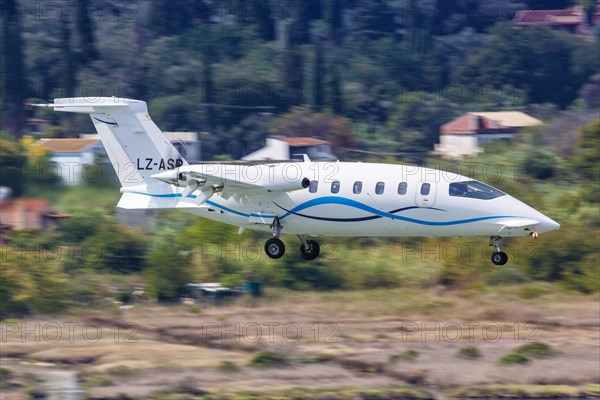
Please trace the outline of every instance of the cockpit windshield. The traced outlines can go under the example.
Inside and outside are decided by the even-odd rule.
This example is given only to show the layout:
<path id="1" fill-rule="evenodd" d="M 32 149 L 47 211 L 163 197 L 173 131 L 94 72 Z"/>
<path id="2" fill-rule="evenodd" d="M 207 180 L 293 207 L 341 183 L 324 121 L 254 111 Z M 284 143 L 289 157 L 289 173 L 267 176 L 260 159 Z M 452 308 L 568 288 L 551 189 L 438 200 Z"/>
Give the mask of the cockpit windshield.
<path id="1" fill-rule="evenodd" d="M 465 181 L 463 182 L 459 182 L 451 183 L 449 187 L 449 192 L 450 196 L 489 200 L 505 195 L 505 193 L 481 182 L 477 181 Z"/>

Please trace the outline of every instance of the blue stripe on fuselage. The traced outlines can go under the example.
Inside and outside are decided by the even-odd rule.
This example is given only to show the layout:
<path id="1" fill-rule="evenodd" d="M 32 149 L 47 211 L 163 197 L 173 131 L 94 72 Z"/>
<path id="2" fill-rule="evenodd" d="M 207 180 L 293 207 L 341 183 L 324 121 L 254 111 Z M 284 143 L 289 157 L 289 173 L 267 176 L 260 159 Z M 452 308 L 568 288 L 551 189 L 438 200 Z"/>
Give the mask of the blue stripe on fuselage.
<path id="1" fill-rule="evenodd" d="M 436 221 L 429 221 L 406 217 L 387 212 L 381 211 L 362 203 L 347 198 L 331 196 L 326 196 L 307 201 L 299 205 L 288 211 L 279 217 L 280 221 L 291 215 L 295 215 L 306 218 L 317 219 L 335 222 L 357 222 L 358 218 L 343 218 L 338 219 L 327 217 L 311 216 L 300 214 L 297 212 L 310 208 L 322 205 L 335 204 L 347 206 L 371 213 L 376 217 L 383 217 L 422 225 L 433 226 L 447 226 L 464 224 L 494 219 L 505 218 L 524 218 L 516 216 L 490 216 L 440 222 Z M 275 218 L 275 215 L 264 215 L 253 213 L 249 214 L 238 211 L 211 201 L 207 199 L 206 203 L 227 212 L 247 218 L 253 216 L 260 216 L 264 218 Z M 163 198 L 175 198 L 183 196 L 179 193 L 161 194 L 153 194 L 141 192 L 130 192 L 142 195 Z M 408 207 L 404 209 L 394 210 L 397 212 L 415 208 L 413 207 Z M 192 193 L 187 197 L 196 198 Z M 416 207 L 423 209 L 432 209 L 427 207 Z M 444 211 L 439 209 L 433 209 L 439 211 Z M 363 217 L 365 218 L 372 219 L 371 217 Z"/>

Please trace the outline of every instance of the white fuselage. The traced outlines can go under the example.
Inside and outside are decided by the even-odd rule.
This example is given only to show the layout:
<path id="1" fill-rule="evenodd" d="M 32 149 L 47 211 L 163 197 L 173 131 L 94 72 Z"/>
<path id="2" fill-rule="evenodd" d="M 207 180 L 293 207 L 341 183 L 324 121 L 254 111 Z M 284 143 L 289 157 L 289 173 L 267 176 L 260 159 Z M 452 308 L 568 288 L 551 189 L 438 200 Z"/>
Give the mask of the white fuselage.
<path id="1" fill-rule="evenodd" d="M 282 227 L 282 233 L 335 236 L 423 236 L 427 237 L 458 236 L 525 236 L 534 231 L 541 232 L 557 229 L 559 225 L 538 211 L 507 194 L 490 199 L 450 196 L 450 183 L 467 181 L 474 182 L 470 178 L 445 171 L 404 165 L 342 162 L 299 162 L 295 163 L 227 166 L 229 177 L 237 174 L 237 178 L 251 181 L 260 174 L 262 178 L 272 175 L 274 180 L 284 170 L 285 179 L 294 180 L 304 177 L 319 183 L 317 189 L 313 187 L 291 191 L 265 191 L 260 193 L 227 195 L 215 195 L 200 206 L 180 206 L 191 198 L 181 199 L 181 189 L 172 196 L 179 196 L 179 208 L 203 217 L 238 226 L 259 230 L 270 231 L 273 220 L 277 217 Z M 429 184 L 429 191 L 423 189 L 423 184 Z M 405 182 L 405 192 L 398 186 Z"/>

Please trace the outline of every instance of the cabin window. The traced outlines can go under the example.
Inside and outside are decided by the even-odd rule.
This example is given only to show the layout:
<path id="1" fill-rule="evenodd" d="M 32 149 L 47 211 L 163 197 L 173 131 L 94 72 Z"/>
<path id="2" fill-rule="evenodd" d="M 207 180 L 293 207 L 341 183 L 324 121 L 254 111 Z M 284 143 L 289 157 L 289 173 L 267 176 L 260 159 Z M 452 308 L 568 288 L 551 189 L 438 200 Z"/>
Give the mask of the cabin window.
<path id="1" fill-rule="evenodd" d="M 401 182 L 398 186 L 398 194 L 401 195 L 405 195 L 407 192 L 407 183 L 405 182 Z"/>
<path id="2" fill-rule="evenodd" d="M 338 193 L 340 189 L 340 181 L 333 181 L 331 185 L 331 192 L 334 193 Z"/>
<path id="3" fill-rule="evenodd" d="M 467 181 L 463 182 L 457 182 L 449 184 L 449 195 L 456 197 L 464 197 L 477 199 L 490 200 L 505 195 L 505 193 L 481 182 L 475 181 Z"/>
<path id="4" fill-rule="evenodd" d="M 383 182 L 377 182 L 375 190 L 375 192 L 378 196 L 379 195 L 383 194 L 385 186 L 385 183 Z"/>
<path id="5" fill-rule="evenodd" d="M 309 191 L 310 193 L 314 193 L 317 192 L 318 188 L 318 181 L 314 180 L 312 182 L 311 180 L 309 187 Z"/>
<path id="6" fill-rule="evenodd" d="M 362 190 L 362 182 L 360 181 L 355 181 L 353 187 L 353 193 L 356 194 L 360 194 Z"/>
<path id="7" fill-rule="evenodd" d="M 431 185 L 428 183 L 423 183 L 421 186 L 420 194 L 426 196 L 424 195 L 428 195 L 430 192 Z"/>

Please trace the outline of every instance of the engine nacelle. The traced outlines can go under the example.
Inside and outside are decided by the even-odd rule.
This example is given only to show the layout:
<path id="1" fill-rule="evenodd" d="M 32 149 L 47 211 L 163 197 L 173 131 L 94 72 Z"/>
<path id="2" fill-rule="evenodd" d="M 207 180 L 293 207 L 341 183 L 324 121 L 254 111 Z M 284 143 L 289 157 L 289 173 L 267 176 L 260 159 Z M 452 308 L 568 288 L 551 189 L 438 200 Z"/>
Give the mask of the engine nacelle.
<path id="1" fill-rule="evenodd" d="M 266 190 L 271 192 L 276 191 L 292 191 L 304 189 L 309 187 L 310 183 L 309 179 L 305 177 L 295 180 L 291 180 L 280 177 L 277 179 L 269 180 L 261 184 Z"/>

